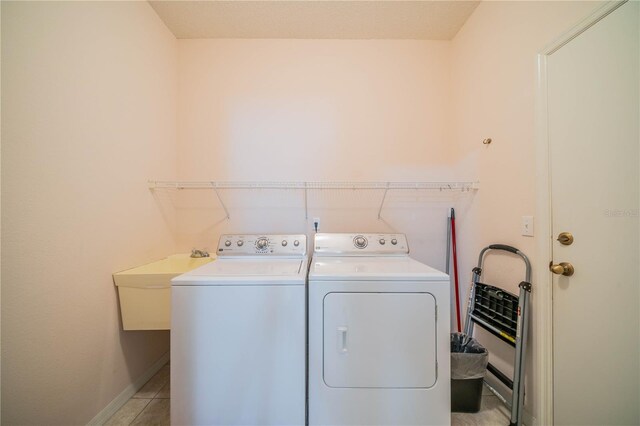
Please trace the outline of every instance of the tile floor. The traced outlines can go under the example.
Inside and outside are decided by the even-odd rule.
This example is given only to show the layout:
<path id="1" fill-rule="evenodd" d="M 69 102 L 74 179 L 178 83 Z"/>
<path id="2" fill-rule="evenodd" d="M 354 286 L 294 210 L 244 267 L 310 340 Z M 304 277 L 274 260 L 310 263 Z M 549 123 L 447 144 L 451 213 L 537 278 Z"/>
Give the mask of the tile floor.
<path id="1" fill-rule="evenodd" d="M 114 426 L 170 426 L 170 382 L 169 378 L 170 364 L 168 363 L 154 376 L 124 405 L 104 424 Z M 509 412 L 502 402 L 485 387 L 483 393 L 481 411 L 473 414 L 463 413 L 453 413 L 451 419 L 452 426 L 480 425 L 509 425 Z"/>
<path id="2" fill-rule="evenodd" d="M 167 363 L 126 403 L 105 423 L 105 425 L 114 426 L 169 426 L 170 424 L 170 364 Z"/>

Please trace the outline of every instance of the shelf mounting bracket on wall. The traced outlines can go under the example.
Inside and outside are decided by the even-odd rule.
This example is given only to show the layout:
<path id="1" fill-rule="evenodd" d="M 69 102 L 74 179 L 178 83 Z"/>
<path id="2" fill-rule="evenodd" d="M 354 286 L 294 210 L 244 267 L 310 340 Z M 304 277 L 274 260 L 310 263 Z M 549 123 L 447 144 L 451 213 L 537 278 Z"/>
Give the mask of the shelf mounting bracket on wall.
<path id="1" fill-rule="evenodd" d="M 211 182 L 212 185 L 216 196 L 225 213 L 227 220 L 231 219 L 230 218 L 230 215 L 228 210 L 222 199 L 216 186 L 215 182 Z"/>
<path id="2" fill-rule="evenodd" d="M 305 181 L 304 194 L 304 199 L 305 215 L 305 219 L 308 220 L 308 188 L 306 183 Z"/>
<path id="3" fill-rule="evenodd" d="M 380 220 L 382 219 L 381 214 L 384 204 L 384 203 L 386 199 L 387 193 L 389 189 L 389 182 L 387 182 L 387 185 L 385 189 L 384 190 L 383 196 L 379 207 L 378 214 L 378 220 Z"/>

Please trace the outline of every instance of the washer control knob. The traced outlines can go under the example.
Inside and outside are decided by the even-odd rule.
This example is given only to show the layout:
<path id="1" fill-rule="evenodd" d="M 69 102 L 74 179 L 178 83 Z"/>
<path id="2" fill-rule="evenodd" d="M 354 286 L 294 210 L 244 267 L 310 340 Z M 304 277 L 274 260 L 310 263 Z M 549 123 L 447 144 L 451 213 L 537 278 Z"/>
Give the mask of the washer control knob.
<path id="1" fill-rule="evenodd" d="M 227 247 L 231 246 L 231 242 L 230 240 L 226 240 L 225 242 L 225 246 Z"/>
<path id="2" fill-rule="evenodd" d="M 392 239 L 391 242 L 394 246 L 395 245 L 397 244 L 397 239 Z"/>
<path id="3" fill-rule="evenodd" d="M 259 238 L 256 242 L 256 247 L 259 249 L 266 249 L 266 248 L 268 244 L 268 240 L 265 238 Z"/>
<path id="4" fill-rule="evenodd" d="M 282 246 L 285 247 L 289 244 L 288 243 L 286 240 L 282 240 Z"/>
<path id="5" fill-rule="evenodd" d="M 298 247 L 300 243 L 298 240 L 294 240 L 293 244 L 294 244 L 295 247 Z"/>
<path id="6" fill-rule="evenodd" d="M 355 247 L 362 249 L 366 247 L 367 245 L 367 241 L 365 237 L 360 235 L 354 238 L 354 243 Z"/>
<path id="7" fill-rule="evenodd" d="M 238 240 L 237 242 L 237 246 L 242 247 L 244 243 L 242 240 Z"/>
<path id="8" fill-rule="evenodd" d="M 385 239 L 384 240 L 383 238 L 379 240 L 379 244 L 381 245 L 385 245 L 386 242 Z"/>

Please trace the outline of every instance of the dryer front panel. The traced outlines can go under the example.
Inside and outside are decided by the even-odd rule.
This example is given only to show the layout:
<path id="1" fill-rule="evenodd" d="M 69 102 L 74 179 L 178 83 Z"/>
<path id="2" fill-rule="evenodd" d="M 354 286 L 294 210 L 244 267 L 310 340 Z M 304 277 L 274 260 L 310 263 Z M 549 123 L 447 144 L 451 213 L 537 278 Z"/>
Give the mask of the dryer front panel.
<path id="1" fill-rule="evenodd" d="M 436 301 L 432 293 L 367 293 L 331 292 L 324 297 L 323 308 L 323 378 L 327 386 L 337 388 L 429 388 L 435 385 L 437 379 L 436 336 Z"/>

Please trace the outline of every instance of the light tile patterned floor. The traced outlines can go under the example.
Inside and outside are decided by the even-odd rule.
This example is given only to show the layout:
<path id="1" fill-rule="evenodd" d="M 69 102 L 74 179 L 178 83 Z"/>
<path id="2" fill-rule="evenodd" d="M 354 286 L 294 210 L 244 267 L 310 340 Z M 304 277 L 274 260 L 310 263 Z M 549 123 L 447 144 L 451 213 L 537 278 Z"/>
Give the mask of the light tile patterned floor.
<path id="1" fill-rule="evenodd" d="M 157 373 L 124 405 L 109 419 L 105 425 L 112 426 L 170 426 L 170 382 L 169 377 L 170 365 L 168 363 Z M 453 413 L 451 417 L 451 426 L 482 425 L 509 425 L 509 412 L 502 402 L 485 387 L 483 393 L 481 411 L 473 414 L 465 413 Z"/>
<path id="2" fill-rule="evenodd" d="M 163 426 L 170 426 L 170 382 L 169 378 L 170 374 L 170 365 L 166 364 L 125 404 L 104 424 L 110 426 L 127 426 L 131 425 L 140 426 L 144 425 Z"/>

